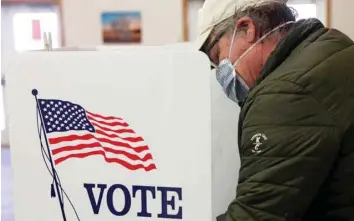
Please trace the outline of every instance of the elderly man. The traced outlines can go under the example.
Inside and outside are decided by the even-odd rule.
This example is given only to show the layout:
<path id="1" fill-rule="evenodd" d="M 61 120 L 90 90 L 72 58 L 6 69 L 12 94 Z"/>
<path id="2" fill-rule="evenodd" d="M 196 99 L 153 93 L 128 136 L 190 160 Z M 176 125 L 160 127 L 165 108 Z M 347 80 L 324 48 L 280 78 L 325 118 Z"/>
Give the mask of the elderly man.
<path id="1" fill-rule="evenodd" d="M 301 20 L 296 23 L 294 12 L 282 0 L 206 0 L 199 14 L 199 35 L 197 41 L 198 49 L 207 54 L 216 70 L 216 76 L 227 97 L 241 106 L 239 125 L 239 149 L 241 164 L 236 198 L 230 205 L 225 214 L 217 218 L 224 221 L 258 221 L 262 220 L 277 221 L 298 221 L 302 220 L 317 221 L 345 221 L 354 220 L 354 42 L 338 30 L 325 28 L 321 22 L 316 19 Z"/>

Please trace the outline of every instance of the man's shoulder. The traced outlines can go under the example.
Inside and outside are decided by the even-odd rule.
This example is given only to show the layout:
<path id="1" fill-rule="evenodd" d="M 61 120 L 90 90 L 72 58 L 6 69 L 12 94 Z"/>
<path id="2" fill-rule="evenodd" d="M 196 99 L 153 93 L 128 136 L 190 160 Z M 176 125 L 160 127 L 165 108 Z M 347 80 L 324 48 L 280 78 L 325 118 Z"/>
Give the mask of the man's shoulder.
<path id="1" fill-rule="evenodd" d="M 345 49 L 311 66 L 287 65 L 288 68 L 281 67 L 281 70 L 276 70 L 252 89 L 242 111 L 247 112 L 247 115 L 253 116 L 267 112 L 271 112 L 296 121 L 293 116 L 304 117 L 313 110 L 326 113 L 323 117 L 316 118 L 322 121 L 335 121 L 345 128 L 354 121 L 354 61 L 352 61 L 354 56 L 354 46 Z M 308 122 L 312 124 L 318 122 Z M 327 119 L 323 118 L 327 115 Z"/>
<path id="2" fill-rule="evenodd" d="M 289 81 L 308 87 L 313 83 L 320 82 L 319 80 L 331 80 L 331 78 L 337 78 L 338 74 L 354 78 L 354 42 L 347 36 L 338 30 L 332 29 L 324 29 L 328 31 L 319 30 L 320 34 L 315 33 L 304 41 L 290 53 L 285 60 L 262 81 Z"/>
<path id="3" fill-rule="evenodd" d="M 254 87 L 250 95 L 251 98 L 268 94 L 275 96 L 282 93 L 297 93 L 308 94 L 319 100 L 323 100 L 330 95 L 332 99 L 338 99 L 342 97 L 348 97 L 349 94 L 354 94 L 354 89 L 353 85 L 354 79 L 354 43 L 348 37 L 336 30 L 330 30 L 316 39 L 311 41 L 294 50 L 276 69 Z"/>

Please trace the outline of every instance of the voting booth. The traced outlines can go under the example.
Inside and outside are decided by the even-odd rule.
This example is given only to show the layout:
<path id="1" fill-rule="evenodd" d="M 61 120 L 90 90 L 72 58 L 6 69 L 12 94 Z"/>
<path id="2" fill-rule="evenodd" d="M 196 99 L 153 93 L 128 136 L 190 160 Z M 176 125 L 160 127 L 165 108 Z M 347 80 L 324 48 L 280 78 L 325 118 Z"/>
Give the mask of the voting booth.
<path id="1" fill-rule="evenodd" d="M 67 220 L 96 221 L 182 220 L 189 221 L 211 221 L 224 212 L 235 197 L 239 166 L 237 134 L 239 107 L 227 99 L 210 68 L 208 58 L 199 52 L 171 47 L 151 47 L 126 49 L 120 54 L 118 50 L 32 52 L 19 54 L 6 65 L 8 111 L 10 115 L 10 141 L 13 172 L 15 221 L 60 221 Z"/>

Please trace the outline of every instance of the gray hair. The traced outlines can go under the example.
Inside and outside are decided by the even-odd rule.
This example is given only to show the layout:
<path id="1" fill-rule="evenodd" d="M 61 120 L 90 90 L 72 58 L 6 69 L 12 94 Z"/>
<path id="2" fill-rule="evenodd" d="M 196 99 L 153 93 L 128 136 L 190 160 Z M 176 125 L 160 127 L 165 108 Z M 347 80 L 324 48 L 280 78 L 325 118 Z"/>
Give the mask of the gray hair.
<path id="1" fill-rule="evenodd" d="M 296 20 L 297 14 L 296 10 L 287 6 L 286 4 L 278 1 L 266 1 L 264 3 L 236 10 L 233 16 L 226 19 L 214 27 L 212 34 L 217 34 L 221 32 L 227 32 L 229 33 L 234 31 L 236 23 L 236 21 L 243 17 L 248 17 L 252 19 L 256 27 L 256 33 L 259 38 L 276 27 L 284 23 Z M 273 34 L 286 31 L 291 27 L 285 26 Z M 237 29 L 237 33 L 243 33 L 247 31 L 247 27 Z"/>

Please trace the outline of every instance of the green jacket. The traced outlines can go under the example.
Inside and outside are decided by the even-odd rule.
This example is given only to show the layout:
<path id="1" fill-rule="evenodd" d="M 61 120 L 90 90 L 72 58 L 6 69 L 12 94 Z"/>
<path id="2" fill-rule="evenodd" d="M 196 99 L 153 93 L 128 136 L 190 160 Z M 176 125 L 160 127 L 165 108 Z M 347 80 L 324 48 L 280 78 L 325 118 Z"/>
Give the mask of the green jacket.
<path id="1" fill-rule="evenodd" d="M 236 199 L 230 204 L 226 214 L 221 220 L 230 221 L 344 221 L 354 220 L 354 44 L 352 40 L 338 30 L 325 28 L 316 18 L 297 22 L 293 28 L 279 44 L 266 63 L 256 84 L 251 90 L 241 110 L 239 126 L 239 149 L 241 160 L 241 165 Z"/>

